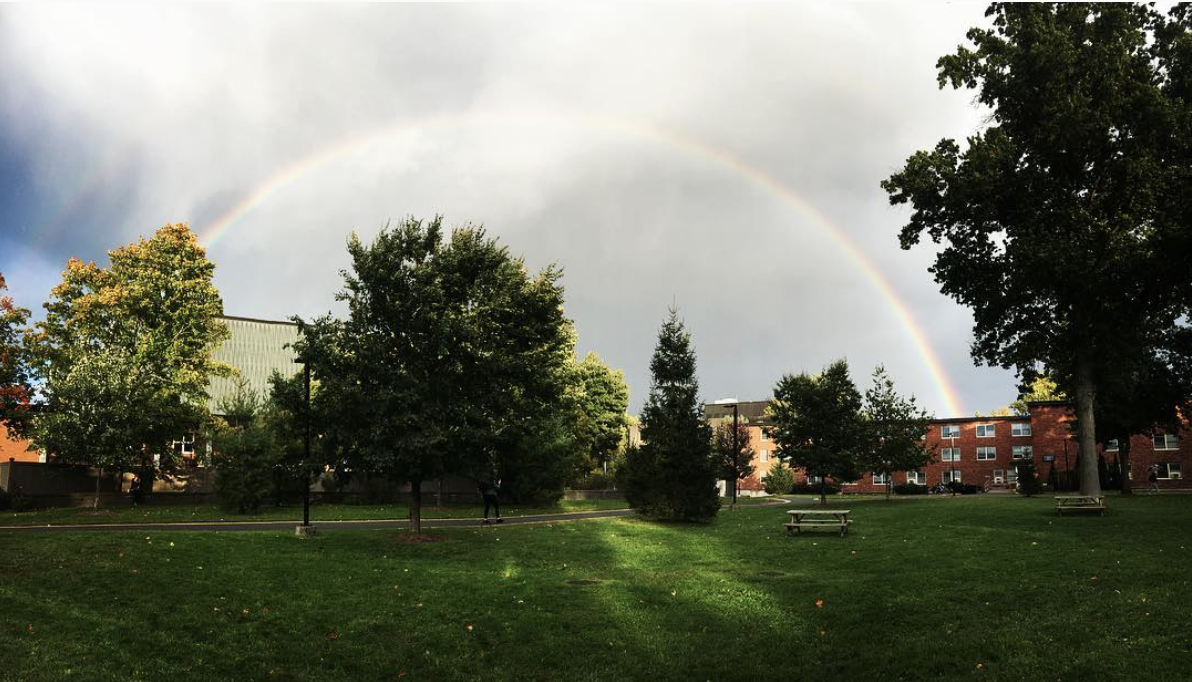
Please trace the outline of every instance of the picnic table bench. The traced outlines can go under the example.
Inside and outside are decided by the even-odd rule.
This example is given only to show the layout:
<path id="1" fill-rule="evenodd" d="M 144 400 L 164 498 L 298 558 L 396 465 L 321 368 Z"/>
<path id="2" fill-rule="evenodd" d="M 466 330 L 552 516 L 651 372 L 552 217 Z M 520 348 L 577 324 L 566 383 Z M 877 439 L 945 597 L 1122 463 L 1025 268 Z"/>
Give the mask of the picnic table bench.
<path id="1" fill-rule="evenodd" d="M 801 533 L 803 528 L 838 528 L 841 536 L 846 536 L 850 522 L 848 518 L 850 510 L 844 509 L 803 509 L 787 511 L 790 518 L 789 522 L 784 525 L 789 533 Z"/>
<path id="2" fill-rule="evenodd" d="M 1078 512 L 1091 511 L 1095 511 L 1099 514 L 1103 515 L 1107 509 L 1105 503 L 1103 496 L 1055 496 L 1057 513 L 1061 515 L 1066 511 L 1074 511 Z"/>

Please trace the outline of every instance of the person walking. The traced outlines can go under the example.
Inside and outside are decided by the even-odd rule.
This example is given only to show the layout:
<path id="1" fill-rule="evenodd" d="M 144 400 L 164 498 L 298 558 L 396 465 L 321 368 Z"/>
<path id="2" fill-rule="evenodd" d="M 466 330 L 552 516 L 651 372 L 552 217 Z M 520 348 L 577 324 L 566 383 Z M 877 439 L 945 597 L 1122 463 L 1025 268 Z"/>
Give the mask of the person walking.
<path id="1" fill-rule="evenodd" d="M 1159 492 L 1158 485 L 1158 465 L 1153 465 L 1149 468 L 1148 481 L 1148 493 L 1152 494 L 1156 494 Z"/>
<path id="2" fill-rule="evenodd" d="M 484 502 L 484 517 L 483 522 L 487 524 L 492 522 L 489 517 L 490 513 L 490 507 L 495 513 L 495 523 L 503 523 L 500 513 L 499 504 L 500 481 L 489 478 L 481 481 L 478 486 Z"/>

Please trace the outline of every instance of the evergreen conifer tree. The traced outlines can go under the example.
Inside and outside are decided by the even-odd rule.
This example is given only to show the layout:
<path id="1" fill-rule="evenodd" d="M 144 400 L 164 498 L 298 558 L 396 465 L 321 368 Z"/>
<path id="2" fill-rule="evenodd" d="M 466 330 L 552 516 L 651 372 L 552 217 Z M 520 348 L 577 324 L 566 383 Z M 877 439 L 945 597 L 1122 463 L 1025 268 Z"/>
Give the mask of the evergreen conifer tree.
<path id="1" fill-rule="evenodd" d="M 696 362 L 690 337 L 674 308 L 662 327 L 651 363 L 652 385 L 641 415 L 642 445 L 628 453 L 623 474 L 627 500 L 639 513 L 655 518 L 677 520 L 698 520 L 713 517 L 720 507 L 716 484 L 719 468 L 711 448 L 711 429 L 704 419 L 698 399 L 698 384 L 695 376 Z"/>

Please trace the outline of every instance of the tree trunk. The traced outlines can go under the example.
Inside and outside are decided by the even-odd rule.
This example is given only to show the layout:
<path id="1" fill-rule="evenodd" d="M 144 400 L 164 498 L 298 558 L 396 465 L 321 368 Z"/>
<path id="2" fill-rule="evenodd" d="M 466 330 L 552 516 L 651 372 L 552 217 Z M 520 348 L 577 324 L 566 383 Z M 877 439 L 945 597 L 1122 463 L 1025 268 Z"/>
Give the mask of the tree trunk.
<path id="1" fill-rule="evenodd" d="M 421 480 L 414 479 L 409 482 L 411 486 L 409 504 L 410 533 L 417 535 L 421 535 L 421 505 L 422 501 Z"/>
<path id="2" fill-rule="evenodd" d="M 104 475 L 104 468 L 101 466 L 98 471 L 95 487 L 93 502 L 93 511 L 98 509 L 101 482 Z"/>
<path id="3" fill-rule="evenodd" d="M 1132 489 L 1130 477 L 1130 436 L 1119 437 L 1120 487 L 1120 491 L 1122 495 L 1132 495 Z"/>
<path id="4" fill-rule="evenodd" d="M 1096 448 L 1094 406 L 1095 393 L 1091 359 L 1085 350 L 1078 354 L 1076 366 L 1075 404 L 1078 427 L 1077 433 L 1078 443 L 1078 469 L 1080 494 L 1086 496 L 1098 496 L 1102 493 L 1098 468 Z"/>

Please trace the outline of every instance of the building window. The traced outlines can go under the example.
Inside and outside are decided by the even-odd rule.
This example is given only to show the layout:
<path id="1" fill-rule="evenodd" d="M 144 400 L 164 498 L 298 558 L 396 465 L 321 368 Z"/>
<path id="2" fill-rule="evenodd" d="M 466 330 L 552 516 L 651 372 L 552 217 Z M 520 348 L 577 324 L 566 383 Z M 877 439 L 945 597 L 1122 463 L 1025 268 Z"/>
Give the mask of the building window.
<path id="1" fill-rule="evenodd" d="M 926 485 L 926 476 L 924 472 L 918 471 L 908 471 L 906 474 L 906 482 L 909 484 L 922 485 Z"/>
<path id="2" fill-rule="evenodd" d="M 961 471 L 944 470 L 942 478 L 942 481 L 945 485 L 953 482 L 960 483 L 961 481 Z"/>
<path id="3" fill-rule="evenodd" d="M 1012 456 L 1014 460 L 1029 459 L 1033 458 L 1033 446 L 1016 445 L 1012 447 Z"/>
<path id="4" fill-rule="evenodd" d="M 1005 471 L 1001 469 L 996 469 L 993 473 L 993 482 L 996 484 L 1005 484 Z"/>
<path id="5" fill-rule="evenodd" d="M 889 474 L 874 473 L 872 477 L 873 483 L 875 485 L 887 485 L 889 482 Z"/>
<path id="6" fill-rule="evenodd" d="M 1012 468 L 1007 470 L 1007 483 L 1011 485 L 1017 485 L 1018 477 L 1017 470 Z"/>
<path id="7" fill-rule="evenodd" d="M 762 442 L 770 440 L 769 430 L 763 427 L 759 428 L 759 438 Z"/>
<path id="8" fill-rule="evenodd" d="M 807 475 L 807 483 L 813 485 L 819 485 L 822 481 L 822 477 L 815 475 Z"/>
<path id="9" fill-rule="evenodd" d="M 992 460 L 996 459 L 996 446 L 982 446 L 977 448 L 976 460 Z"/>
<path id="10" fill-rule="evenodd" d="M 178 456 L 186 458 L 193 458 L 195 451 L 195 434 L 192 432 L 183 436 L 180 440 L 171 441 L 171 447 Z"/>
<path id="11" fill-rule="evenodd" d="M 960 435 L 960 426 L 941 426 L 941 438 L 958 438 Z"/>
<path id="12" fill-rule="evenodd" d="M 1153 444 L 1155 450 L 1175 450 L 1179 449 L 1178 438 L 1175 434 L 1153 434 Z"/>
<path id="13" fill-rule="evenodd" d="M 1115 452 L 1119 451 L 1119 443 L 1117 439 L 1113 439 L 1108 441 L 1105 445 L 1105 451 L 1110 452 Z"/>
<path id="14" fill-rule="evenodd" d="M 1157 468 L 1158 479 L 1167 480 L 1176 480 L 1181 479 L 1181 463 L 1158 463 Z"/>
<path id="15" fill-rule="evenodd" d="M 767 463 L 769 460 L 769 451 L 762 449 L 760 456 L 760 461 L 763 463 Z"/>
<path id="16" fill-rule="evenodd" d="M 978 424 L 976 427 L 976 436 L 980 438 L 991 438 L 995 436 L 995 430 L 996 424 Z"/>
<path id="17" fill-rule="evenodd" d="M 953 462 L 960 461 L 960 448 L 955 448 L 947 447 L 941 449 L 941 461 L 946 462 Z"/>
<path id="18" fill-rule="evenodd" d="M 1013 422 L 1011 428 L 1011 435 L 1015 437 L 1028 436 L 1032 435 L 1030 422 Z"/>

